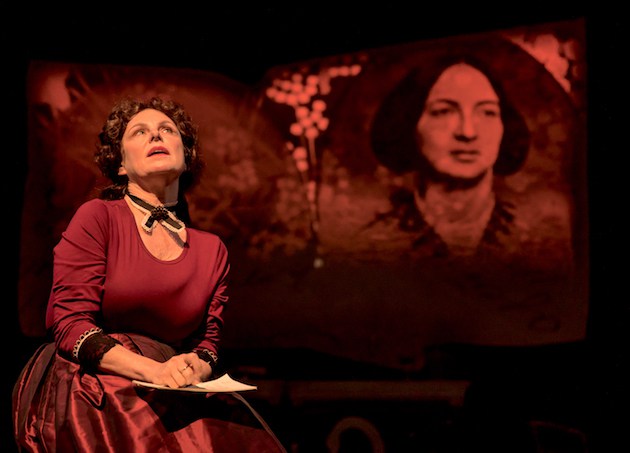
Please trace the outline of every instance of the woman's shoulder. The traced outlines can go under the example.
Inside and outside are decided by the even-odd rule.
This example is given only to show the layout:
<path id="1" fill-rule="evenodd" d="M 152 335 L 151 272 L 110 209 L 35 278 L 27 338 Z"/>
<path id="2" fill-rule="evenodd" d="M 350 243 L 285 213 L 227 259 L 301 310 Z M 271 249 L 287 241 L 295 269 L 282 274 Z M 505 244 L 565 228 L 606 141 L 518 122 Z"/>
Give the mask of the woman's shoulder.
<path id="1" fill-rule="evenodd" d="M 80 206 L 81 209 L 109 209 L 123 205 L 126 205 L 126 202 L 122 199 L 110 200 L 106 200 L 99 198 L 93 198 L 86 201 L 84 201 Z"/>
<path id="2" fill-rule="evenodd" d="M 222 238 L 216 234 L 208 231 L 192 227 L 188 227 L 187 230 L 188 234 L 194 237 L 198 240 L 204 242 L 224 245 Z"/>
<path id="3" fill-rule="evenodd" d="M 201 244 L 202 248 L 210 248 L 216 250 L 221 254 L 227 254 L 227 248 L 222 238 L 216 234 L 208 231 L 190 227 L 186 229 L 189 236 L 189 241 L 199 244 Z"/>
<path id="4" fill-rule="evenodd" d="M 120 212 L 120 207 L 126 205 L 125 200 L 106 200 L 95 198 L 86 201 L 79 205 L 74 214 L 70 222 L 70 226 L 78 224 L 82 225 L 97 224 L 101 224 L 105 222 L 118 212 Z"/>
<path id="5" fill-rule="evenodd" d="M 93 198 L 82 203 L 76 210 L 75 217 L 100 215 L 107 214 L 112 211 L 118 210 L 122 206 L 126 205 L 125 201 L 121 199 L 119 200 L 105 200 L 97 198 Z"/>

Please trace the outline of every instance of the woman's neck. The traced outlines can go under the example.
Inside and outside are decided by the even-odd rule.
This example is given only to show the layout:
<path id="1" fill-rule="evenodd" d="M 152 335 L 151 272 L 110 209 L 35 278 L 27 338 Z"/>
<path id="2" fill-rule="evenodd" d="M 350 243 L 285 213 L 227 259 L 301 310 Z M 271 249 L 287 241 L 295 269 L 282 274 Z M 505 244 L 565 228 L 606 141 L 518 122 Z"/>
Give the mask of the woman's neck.
<path id="1" fill-rule="evenodd" d="M 438 222 L 444 221 L 448 222 L 473 221 L 483 212 L 487 210 L 488 202 L 492 203 L 494 199 L 492 186 L 493 178 L 492 173 L 488 172 L 474 185 L 465 187 L 443 182 L 423 181 L 423 192 L 416 191 L 416 205 L 425 218 Z"/>
<path id="2" fill-rule="evenodd" d="M 457 255 L 473 255 L 481 241 L 495 205 L 495 199 L 492 187 L 492 174 L 482 178 L 477 185 L 472 185 L 465 189 L 461 187 L 457 189 L 443 184 L 431 183 L 426 184 L 423 194 L 416 192 L 415 197 L 416 205 L 425 220 L 442 239 L 446 243 L 450 253 Z"/>
<path id="3" fill-rule="evenodd" d="M 178 199 L 178 182 L 176 181 L 175 183 L 158 188 L 154 188 L 146 186 L 133 182 L 129 182 L 127 188 L 127 192 L 135 196 L 140 198 L 146 202 L 153 205 L 163 205 L 167 206 L 176 204 Z"/>

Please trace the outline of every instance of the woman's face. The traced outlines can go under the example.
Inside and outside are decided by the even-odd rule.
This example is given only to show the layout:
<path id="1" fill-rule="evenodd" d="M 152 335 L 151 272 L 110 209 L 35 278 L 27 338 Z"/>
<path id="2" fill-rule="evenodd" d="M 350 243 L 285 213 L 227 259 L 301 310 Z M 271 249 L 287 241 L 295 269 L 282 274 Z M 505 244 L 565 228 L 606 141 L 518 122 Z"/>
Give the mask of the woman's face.
<path id="1" fill-rule="evenodd" d="M 503 127 L 498 96 L 485 75 L 470 65 L 462 63 L 448 67 L 440 76 L 430 90 L 423 112 L 416 126 L 421 152 L 438 173 L 458 178 L 475 178 L 492 168 L 497 158 L 503 133 Z"/>
<path id="2" fill-rule="evenodd" d="M 158 110 L 150 109 L 145 109 L 136 114 L 128 123 L 122 139 L 122 161 L 119 174 L 128 176 L 130 182 L 137 182 L 154 178 L 163 178 L 168 184 L 174 181 L 185 171 L 184 147 L 180 133 L 175 123 L 166 115 Z"/>

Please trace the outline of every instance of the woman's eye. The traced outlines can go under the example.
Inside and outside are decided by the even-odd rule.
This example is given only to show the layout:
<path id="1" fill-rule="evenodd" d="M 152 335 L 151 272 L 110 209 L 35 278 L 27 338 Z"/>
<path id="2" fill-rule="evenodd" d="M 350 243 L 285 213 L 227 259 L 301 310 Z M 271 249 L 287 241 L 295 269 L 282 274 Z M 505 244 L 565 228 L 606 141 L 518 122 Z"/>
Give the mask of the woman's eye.
<path id="1" fill-rule="evenodd" d="M 500 116 L 500 113 L 496 111 L 492 110 L 487 110 L 483 112 L 483 115 L 487 118 L 496 118 Z"/>
<path id="2" fill-rule="evenodd" d="M 431 116 L 437 117 L 444 116 L 448 114 L 453 112 L 453 108 L 443 107 L 445 108 L 441 108 L 431 109 L 430 112 L 429 112 Z"/>
<path id="3" fill-rule="evenodd" d="M 161 129 L 167 133 L 171 133 L 170 134 L 174 133 L 174 129 L 170 127 L 164 127 Z"/>
<path id="4" fill-rule="evenodd" d="M 135 135 L 143 135 L 145 132 L 145 130 L 143 129 L 138 129 L 132 134 Z"/>
<path id="5" fill-rule="evenodd" d="M 500 105 L 493 103 L 485 103 L 476 107 L 477 114 L 485 117 L 492 118 L 499 117 L 501 113 Z"/>

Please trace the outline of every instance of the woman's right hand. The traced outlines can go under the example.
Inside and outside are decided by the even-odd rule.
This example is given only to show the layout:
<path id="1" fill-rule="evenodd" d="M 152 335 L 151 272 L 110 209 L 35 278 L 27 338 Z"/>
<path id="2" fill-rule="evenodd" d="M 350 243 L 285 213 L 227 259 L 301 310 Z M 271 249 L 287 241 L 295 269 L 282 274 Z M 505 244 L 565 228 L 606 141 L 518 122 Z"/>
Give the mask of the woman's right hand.
<path id="1" fill-rule="evenodd" d="M 192 352 L 183 354 L 175 355 L 165 362 L 162 363 L 156 362 L 157 366 L 154 369 L 155 373 L 150 382 L 167 386 L 171 388 L 180 388 L 192 384 L 196 384 L 207 379 L 211 372 L 210 366 L 205 362 L 200 359 L 196 353 Z"/>

